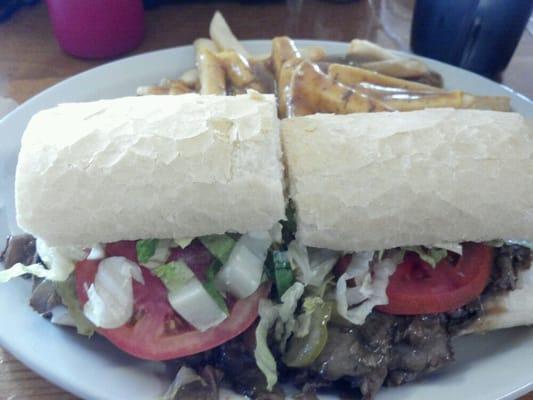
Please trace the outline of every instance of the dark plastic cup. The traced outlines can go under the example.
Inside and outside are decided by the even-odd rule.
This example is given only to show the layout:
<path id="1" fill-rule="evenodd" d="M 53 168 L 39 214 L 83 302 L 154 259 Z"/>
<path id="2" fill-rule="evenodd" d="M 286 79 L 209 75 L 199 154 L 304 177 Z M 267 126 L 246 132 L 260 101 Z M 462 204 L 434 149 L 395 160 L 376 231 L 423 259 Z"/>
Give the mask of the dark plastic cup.
<path id="1" fill-rule="evenodd" d="M 55 36 L 61 48 L 66 52 L 74 56 L 84 58 L 109 58 L 118 56 L 132 50 L 139 45 L 144 36 L 144 12 L 142 0 L 47 0 L 48 9 Z"/>
<path id="2" fill-rule="evenodd" d="M 521 37 L 533 8 L 533 0 L 416 0 L 411 30 L 411 48 L 414 53 L 449 63 L 464 68 L 491 78 L 495 77 L 506 68 Z"/>

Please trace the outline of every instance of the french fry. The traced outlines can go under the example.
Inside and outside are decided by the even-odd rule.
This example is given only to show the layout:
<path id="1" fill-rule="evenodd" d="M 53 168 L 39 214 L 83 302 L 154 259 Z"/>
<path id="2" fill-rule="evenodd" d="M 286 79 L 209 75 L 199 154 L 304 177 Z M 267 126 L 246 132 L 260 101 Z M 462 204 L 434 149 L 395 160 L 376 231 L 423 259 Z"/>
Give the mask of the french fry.
<path id="1" fill-rule="evenodd" d="M 216 94 L 221 95 L 245 93 L 249 88 L 265 93 L 273 92 L 276 84 L 278 91 L 279 116 L 283 117 L 320 112 L 344 113 L 395 110 L 405 111 L 431 107 L 473 108 L 506 111 L 510 111 L 510 100 L 506 97 L 476 96 L 460 91 L 447 91 L 433 85 L 442 84 L 440 76 L 418 60 L 398 56 L 393 52 L 368 41 L 355 39 L 350 43 L 346 59 L 356 63 L 358 67 L 331 62 L 323 48 L 314 46 L 304 48 L 300 51 L 289 37 L 273 37 L 271 53 L 259 56 L 251 56 L 234 35 L 221 13 L 217 11 L 210 24 L 209 31 L 211 39 L 199 38 L 194 43 L 196 54 L 196 67 L 183 73 L 178 80 L 163 79 L 158 86 L 142 86 L 137 89 L 138 95 L 171 94 L 189 93 L 196 90 L 203 94 Z"/>
<path id="2" fill-rule="evenodd" d="M 276 84 L 274 75 L 273 75 L 271 59 L 269 56 L 267 59 L 260 59 L 252 58 L 248 60 L 252 71 L 255 77 L 261 88 L 260 92 L 265 93 L 276 93 Z"/>
<path id="3" fill-rule="evenodd" d="M 247 56 L 248 61 L 255 63 L 270 63 L 271 59 L 271 54 L 269 53 L 264 53 L 260 54 L 255 54 L 248 57 Z"/>
<path id="4" fill-rule="evenodd" d="M 447 91 L 431 86 L 388 76 L 356 67 L 338 64 L 330 64 L 327 75 L 347 86 L 352 87 L 380 100 L 390 108 L 401 111 L 407 111 L 427 108 L 442 107 L 465 108 L 488 109 L 498 111 L 510 111 L 509 98 L 501 96 L 475 96 L 459 91 Z M 402 91 L 395 91 L 390 88 L 396 88 Z"/>
<path id="5" fill-rule="evenodd" d="M 191 88 L 196 88 L 196 87 L 198 83 L 198 71 L 195 67 L 186 71 L 180 76 L 179 80 L 185 83 L 185 84 Z"/>
<path id="6" fill-rule="evenodd" d="M 234 87 L 242 89 L 248 89 L 248 88 L 256 90 L 260 92 L 265 92 L 265 87 L 257 79 L 248 60 L 240 54 L 232 50 L 227 51 L 223 51 L 216 54 L 216 56 L 224 66 L 227 77 Z"/>
<path id="7" fill-rule="evenodd" d="M 158 86 L 138 86 L 136 92 L 137 96 L 154 95 L 165 95 L 169 94 L 169 88 Z"/>
<path id="8" fill-rule="evenodd" d="M 398 99 L 394 95 L 388 98 L 381 99 L 385 104 L 394 109 L 401 111 L 409 111 L 427 108 L 440 108 L 444 107 L 459 108 L 481 109 L 497 111 L 510 111 L 509 97 L 475 96 L 456 90 L 452 91 L 430 94 L 417 95 L 416 93 L 410 93 Z"/>
<path id="9" fill-rule="evenodd" d="M 340 64 L 331 64 L 328 69 L 328 75 L 345 85 L 352 86 L 362 82 L 367 82 L 382 86 L 405 89 L 409 91 L 424 92 L 435 92 L 442 91 L 442 89 L 427 85 L 392 77 L 375 72 L 352 66 Z"/>
<path id="10" fill-rule="evenodd" d="M 373 62 L 369 62 L 361 64 L 361 68 L 371 70 L 386 75 L 398 78 L 416 78 L 429 73 L 428 67 L 422 62 L 416 59 L 404 58 L 397 58 L 395 59 L 391 59 Z"/>
<path id="11" fill-rule="evenodd" d="M 238 40 L 233 33 L 222 15 L 219 11 L 216 11 L 210 23 L 209 30 L 209 34 L 210 36 L 217 46 L 219 50 L 233 50 L 238 53 L 246 57 L 250 55 L 247 51 Z"/>
<path id="12" fill-rule="evenodd" d="M 199 90 L 201 94 L 209 94 L 226 95 L 226 85 L 224 68 L 212 51 L 213 48 L 216 48 L 213 42 L 208 39 L 198 39 L 193 43 L 196 51 L 196 63 L 198 74 Z"/>
<path id="13" fill-rule="evenodd" d="M 485 110 L 501 111 L 506 112 L 511 111 L 510 102 L 510 98 L 505 96 L 476 96 L 464 93 L 462 100 L 461 108 L 467 108 Z"/>
<path id="14" fill-rule="evenodd" d="M 379 61 L 387 60 L 397 58 L 394 54 L 388 50 L 376 44 L 366 40 L 354 39 L 350 43 L 347 51 L 347 55 L 354 57 L 361 60 L 362 62 Z"/>
<path id="15" fill-rule="evenodd" d="M 283 37 L 276 37 L 272 39 L 272 65 L 275 78 L 277 82 L 278 100 L 278 112 L 281 119 L 287 116 L 287 108 L 288 100 L 287 95 L 290 89 L 291 80 L 295 69 L 302 61 L 302 56 L 292 40 L 285 36 Z"/>
<path id="16" fill-rule="evenodd" d="M 327 54 L 325 50 L 321 47 L 317 46 L 308 46 L 310 47 L 305 47 L 301 49 L 300 53 L 302 58 L 308 60 L 315 62 L 318 62 L 323 60 L 327 58 Z"/>
<path id="17" fill-rule="evenodd" d="M 294 59 L 301 59 L 302 57 L 299 51 L 296 47 L 294 43 L 289 37 L 284 36 L 282 37 L 276 37 L 272 39 L 272 50 L 271 54 L 274 73 L 277 80 L 279 81 L 280 73 L 283 66 L 287 61 Z"/>
<path id="18" fill-rule="evenodd" d="M 193 90 L 181 80 L 170 80 L 165 78 L 160 82 L 160 86 L 168 88 L 169 94 L 173 95 L 193 92 Z"/>
<path id="19" fill-rule="evenodd" d="M 163 78 L 158 86 L 141 86 L 137 88 L 137 95 L 141 96 L 144 95 L 177 95 L 181 94 L 190 93 L 194 91 L 183 82 L 179 80 L 170 80 L 166 78 Z"/>
<path id="20" fill-rule="evenodd" d="M 381 99 L 386 105 L 395 110 L 402 111 L 410 111 L 428 108 L 444 108 L 448 107 L 453 108 L 461 108 L 463 92 L 459 91 L 448 91 L 450 92 L 434 93 L 428 93 L 420 95 L 413 93 L 407 93 L 404 95 L 393 95 L 389 97 Z"/>
<path id="21" fill-rule="evenodd" d="M 279 72 L 277 82 L 278 106 L 278 113 L 280 118 L 284 118 L 288 116 L 289 112 L 290 97 L 291 87 L 293 77 L 296 72 L 298 65 L 303 62 L 301 58 L 295 57 L 284 62 Z"/>
<path id="22" fill-rule="evenodd" d="M 197 38 L 193 43 L 195 50 L 196 63 L 198 62 L 198 58 L 201 53 L 205 50 L 207 50 L 215 54 L 218 50 L 217 46 L 213 40 L 205 38 Z"/>
<path id="23" fill-rule="evenodd" d="M 382 103 L 395 110 L 402 111 L 409 111 L 427 108 L 449 107 L 456 108 L 465 108 L 486 109 L 498 111 L 510 111 L 509 97 L 475 96 L 459 91 L 436 91 L 432 92 L 407 90 L 399 88 L 386 87 L 366 82 L 361 82 L 351 86 L 363 93 L 375 99 L 379 99 Z"/>
<path id="24" fill-rule="evenodd" d="M 383 111 L 390 110 L 390 108 L 378 100 L 376 100 L 354 89 L 348 87 L 334 80 L 322 72 L 317 65 L 307 61 L 303 61 L 298 65 L 293 74 L 287 101 L 288 117 L 296 116 L 319 112 L 342 114 L 361 112 Z"/>

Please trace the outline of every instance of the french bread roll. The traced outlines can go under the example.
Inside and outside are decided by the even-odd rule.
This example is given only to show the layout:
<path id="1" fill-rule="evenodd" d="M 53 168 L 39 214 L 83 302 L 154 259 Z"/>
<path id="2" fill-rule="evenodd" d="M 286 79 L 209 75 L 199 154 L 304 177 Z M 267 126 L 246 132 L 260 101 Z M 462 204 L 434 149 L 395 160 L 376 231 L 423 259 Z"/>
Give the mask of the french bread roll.
<path id="1" fill-rule="evenodd" d="M 290 195 L 296 206 L 298 230 L 297 237 L 304 245 L 345 251 L 374 250 L 406 245 L 430 245 L 441 242 L 481 241 L 495 239 L 533 239 L 533 131 L 520 114 L 477 110 L 429 109 L 419 111 L 337 115 L 321 114 L 282 120 L 282 141 L 289 179 Z"/>
<path id="2" fill-rule="evenodd" d="M 232 97 L 204 96 L 196 95 L 132 97 L 86 103 L 64 104 L 38 113 L 31 119 L 23 136 L 16 174 L 16 207 L 18 223 L 23 229 L 51 245 L 83 245 L 129 239 L 152 238 L 181 238 L 232 231 L 245 232 L 270 229 L 276 221 L 284 217 L 283 172 L 276 104 L 273 96 L 253 93 Z"/>

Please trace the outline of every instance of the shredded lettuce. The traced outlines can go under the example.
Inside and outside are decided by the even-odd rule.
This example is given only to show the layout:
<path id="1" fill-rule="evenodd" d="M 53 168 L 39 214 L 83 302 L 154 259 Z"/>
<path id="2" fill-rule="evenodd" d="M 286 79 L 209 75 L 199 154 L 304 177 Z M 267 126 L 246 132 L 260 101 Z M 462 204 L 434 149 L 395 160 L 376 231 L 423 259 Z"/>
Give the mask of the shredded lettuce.
<path id="1" fill-rule="evenodd" d="M 295 282 L 284 294 L 281 299 L 281 303 L 279 306 L 279 317 L 276 323 L 275 330 L 275 337 L 278 342 L 280 350 L 283 353 L 286 349 L 287 343 L 290 337 L 298 328 L 295 314 L 297 309 L 299 300 L 301 299 L 304 293 L 304 285 L 299 282 Z"/>
<path id="2" fill-rule="evenodd" d="M 308 335 L 310 331 L 311 325 L 311 318 L 314 311 L 320 306 L 324 304 L 324 300 L 320 297 L 316 296 L 313 296 L 304 298 L 303 307 L 303 312 L 297 318 L 297 328 L 294 333 L 296 337 L 302 338 Z"/>
<path id="3" fill-rule="evenodd" d="M 447 257 L 448 251 L 461 255 L 462 255 L 462 246 L 459 244 L 448 243 L 442 242 L 444 243 L 437 243 L 430 247 L 426 246 L 408 246 L 400 248 L 403 252 L 407 251 L 411 251 L 417 253 L 421 259 L 427 263 L 434 268 L 435 268 L 438 263 Z"/>
<path id="4" fill-rule="evenodd" d="M 296 279 L 305 284 L 303 285 L 321 286 L 340 256 L 338 252 L 325 249 L 309 248 L 294 241 L 288 245 L 288 256 L 291 266 L 296 272 Z"/>
<path id="5" fill-rule="evenodd" d="M 381 261 L 387 252 L 388 256 L 391 251 L 396 252 L 396 256 L 400 256 L 400 262 L 404 256 L 406 251 L 411 251 L 417 253 L 421 259 L 434 268 L 435 268 L 438 263 L 447 257 L 448 252 L 452 252 L 457 254 L 462 255 L 463 251 L 462 245 L 459 243 L 440 242 L 430 246 L 406 246 L 391 250 L 379 250 L 377 253 L 377 260 Z"/>
<path id="6" fill-rule="evenodd" d="M 64 305 L 60 305 L 55 307 L 51 310 L 51 314 L 50 322 L 57 325 L 72 327 L 76 328 L 76 324 L 69 313 L 68 309 Z"/>
<path id="7" fill-rule="evenodd" d="M 431 247 L 435 248 L 439 248 L 444 249 L 456 254 L 461 255 L 463 254 L 463 248 L 462 244 L 458 243 L 444 242 L 438 242 L 440 243 L 436 243 Z"/>
<path id="8" fill-rule="evenodd" d="M 276 361 L 271 352 L 268 346 L 268 333 L 275 323 L 279 312 L 277 306 L 269 300 L 262 299 L 259 305 L 259 315 L 260 319 L 255 331 L 256 347 L 254 351 L 255 360 L 258 367 L 263 373 L 267 381 L 267 389 L 272 390 L 278 379 Z"/>
<path id="9" fill-rule="evenodd" d="M 91 249 L 88 256 L 87 255 L 87 260 L 97 260 L 105 258 L 105 251 L 104 246 L 100 244 L 95 244 Z"/>
<path id="10" fill-rule="evenodd" d="M 136 247 L 137 257 L 138 261 L 142 264 L 147 263 L 152 256 L 153 256 L 155 252 L 157 247 L 158 241 L 157 239 L 148 239 L 144 240 L 138 240 L 136 243 Z"/>
<path id="11" fill-rule="evenodd" d="M 447 256 L 447 250 L 442 248 L 432 247 L 428 248 L 421 246 L 410 246 L 406 247 L 403 247 L 402 250 L 407 251 L 411 251 L 417 253 L 421 259 L 430 265 L 435 268 L 437 264 Z"/>
<path id="12" fill-rule="evenodd" d="M 281 299 L 281 304 L 275 304 L 270 300 L 261 300 L 259 307 L 259 313 L 260 319 L 255 333 L 256 341 L 256 348 L 254 352 L 256 363 L 265 376 L 267 383 L 267 389 L 271 390 L 278 380 L 276 362 L 268 346 L 267 339 L 269 330 L 275 327 L 275 334 L 276 338 L 280 343 L 280 347 L 284 349 L 290 336 L 296 329 L 296 320 L 294 315 L 298 306 L 298 302 L 304 293 L 304 288 L 303 284 L 299 282 L 295 282 L 284 294 Z"/>
<path id="13" fill-rule="evenodd" d="M 177 246 L 183 249 L 184 249 L 189 246 L 194 239 L 195 238 L 183 238 L 179 239 L 174 239 L 171 247 L 173 247 Z"/>
<path id="14" fill-rule="evenodd" d="M 298 301 L 302 296 L 304 292 L 304 285 L 299 282 L 295 282 L 284 294 L 281 298 L 281 303 L 279 306 L 279 317 L 281 321 L 285 323 L 294 317 L 294 314 L 298 305 Z"/>
<path id="15" fill-rule="evenodd" d="M 223 234 L 221 235 L 211 235 L 203 236 L 199 238 L 202 243 L 208 250 L 211 254 L 223 264 L 227 262 L 230 255 L 236 243 L 234 239 L 228 235 Z"/>
<path id="16" fill-rule="evenodd" d="M 87 255 L 83 249 L 75 247 L 50 247 L 43 241 L 37 238 L 36 245 L 37 251 L 45 266 L 39 263 L 26 266 L 20 263 L 18 263 L 6 270 L 0 271 L 0 283 L 5 283 L 12 279 L 28 273 L 40 278 L 48 279 L 52 281 L 65 281 L 74 270 L 76 262 L 85 259 Z"/>
<path id="17" fill-rule="evenodd" d="M 124 257 L 110 257 L 103 260 L 99 263 L 94 282 L 87 289 L 88 300 L 83 307 L 83 315 L 97 327 L 108 329 L 118 328 L 128 322 L 132 316 L 134 303 L 133 293 L 132 278 L 144 284 L 144 281 L 140 267 L 135 263 Z"/>
<path id="18" fill-rule="evenodd" d="M 76 292 L 74 276 L 72 274 L 65 282 L 55 282 L 55 290 L 60 297 L 63 304 L 67 309 L 70 316 L 77 330 L 78 334 L 89 336 L 92 336 L 96 328 L 84 315 L 79 302 Z"/>
<path id="19" fill-rule="evenodd" d="M 182 366 L 179 370 L 175 378 L 163 396 L 160 397 L 159 400 L 176 400 L 178 393 L 180 389 L 187 385 L 198 381 L 199 382 L 205 384 L 202 378 L 191 368 L 184 366 Z"/>
<path id="20" fill-rule="evenodd" d="M 219 324 L 227 318 L 227 308 L 222 309 L 217 302 L 202 283 L 197 278 L 187 265 L 182 261 L 175 261 L 156 268 L 153 271 L 162 281 L 168 289 L 168 298 L 172 308 L 188 322 L 198 330 L 203 331 Z"/>
<path id="21" fill-rule="evenodd" d="M 389 258 L 380 261 L 376 263 L 370 269 L 370 264 L 374 256 L 374 252 L 360 252 L 353 255 L 352 260 L 346 271 L 338 280 L 336 286 L 336 292 L 337 310 L 340 315 L 347 320 L 356 325 L 362 325 L 374 307 L 388 303 L 386 292 L 389 277 L 394 271 L 396 267 L 396 262 Z M 347 282 L 353 279 L 356 283 L 356 287 L 348 287 Z"/>
<path id="22" fill-rule="evenodd" d="M 143 262 L 139 260 L 141 265 L 149 269 L 153 269 L 165 264 L 169 257 L 171 252 L 170 248 L 174 245 L 173 240 L 164 239 L 166 240 L 156 240 L 156 244 L 153 253 L 150 251 L 151 254 L 146 261 L 146 257 Z"/>

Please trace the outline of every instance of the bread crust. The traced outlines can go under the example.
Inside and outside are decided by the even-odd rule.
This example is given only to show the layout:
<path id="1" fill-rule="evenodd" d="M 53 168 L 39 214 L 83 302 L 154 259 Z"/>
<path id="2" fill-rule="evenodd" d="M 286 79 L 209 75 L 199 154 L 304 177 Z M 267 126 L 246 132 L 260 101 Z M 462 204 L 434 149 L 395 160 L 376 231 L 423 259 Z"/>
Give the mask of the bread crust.
<path id="1" fill-rule="evenodd" d="M 26 231 L 45 240 L 50 245 L 89 245 L 100 242 L 145 238 L 182 238 L 229 231 L 244 232 L 267 229 L 284 216 L 283 171 L 275 98 L 271 95 L 254 93 L 230 97 L 189 94 L 177 96 L 146 96 L 61 105 L 38 113 L 30 121 L 24 134 L 16 174 L 16 206 L 18 224 Z"/>
<path id="2" fill-rule="evenodd" d="M 476 110 L 428 109 L 419 111 L 332 115 L 321 114 L 282 120 L 282 142 L 289 178 L 290 195 L 297 208 L 298 239 L 306 245 L 345 251 L 374 250 L 406 245 L 430 245 L 439 242 L 481 241 L 495 239 L 533 239 L 533 131 L 519 114 Z"/>

